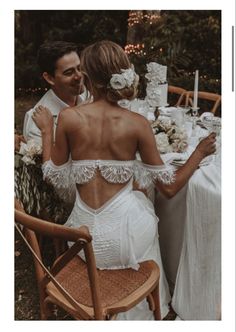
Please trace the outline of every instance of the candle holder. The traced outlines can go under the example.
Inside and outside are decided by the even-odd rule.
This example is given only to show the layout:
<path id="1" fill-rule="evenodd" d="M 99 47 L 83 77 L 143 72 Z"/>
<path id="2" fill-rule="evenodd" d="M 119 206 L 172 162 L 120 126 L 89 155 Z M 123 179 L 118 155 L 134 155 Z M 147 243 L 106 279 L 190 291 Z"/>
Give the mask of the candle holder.
<path id="1" fill-rule="evenodd" d="M 193 129 L 197 128 L 196 127 L 196 124 L 197 120 L 199 107 L 191 107 L 193 119 Z"/>

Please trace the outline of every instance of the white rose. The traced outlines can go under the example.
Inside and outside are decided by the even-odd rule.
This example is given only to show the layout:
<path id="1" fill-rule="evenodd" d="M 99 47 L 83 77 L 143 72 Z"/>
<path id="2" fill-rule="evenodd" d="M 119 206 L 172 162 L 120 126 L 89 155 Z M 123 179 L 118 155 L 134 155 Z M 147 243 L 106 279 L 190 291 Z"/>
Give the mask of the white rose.
<path id="1" fill-rule="evenodd" d="M 158 83 L 162 83 L 166 82 L 167 67 L 154 62 L 149 62 L 151 63 L 147 64 L 147 68 L 148 74 L 145 75 L 146 78 L 151 81 Z"/>
<path id="2" fill-rule="evenodd" d="M 149 83 L 148 85 L 147 83 L 146 94 L 146 100 L 150 106 L 155 107 L 159 105 L 160 104 L 161 92 L 159 88 L 155 85 L 151 83 Z"/>
<path id="3" fill-rule="evenodd" d="M 179 144 L 179 151 L 182 152 L 186 151 L 186 150 L 188 146 L 188 145 L 187 141 L 181 141 Z"/>
<path id="4" fill-rule="evenodd" d="M 32 156 L 37 155 L 42 153 L 42 146 L 37 143 L 33 140 L 29 140 L 27 143 L 27 155 Z"/>
<path id="5" fill-rule="evenodd" d="M 135 78 L 135 73 L 133 69 L 129 68 L 130 69 L 123 69 L 121 70 L 122 74 L 122 75 L 124 78 L 126 82 L 126 86 L 130 87 L 133 83 Z"/>
<path id="6" fill-rule="evenodd" d="M 126 84 L 126 81 L 124 77 L 120 74 L 112 74 L 112 76 L 110 80 L 110 84 L 113 89 L 118 90 L 125 88 Z"/>
<path id="7" fill-rule="evenodd" d="M 155 137 L 158 149 L 161 152 L 159 153 L 164 153 L 171 152 L 171 147 L 169 143 L 168 137 L 165 133 L 161 132 L 162 133 L 157 134 Z"/>
<path id="8" fill-rule="evenodd" d="M 181 153 L 185 151 L 186 151 L 188 145 L 187 141 L 184 141 L 176 140 L 172 143 L 172 148 L 174 153 L 175 152 Z"/>
<path id="9" fill-rule="evenodd" d="M 147 73 L 145 74 L 145 78 L 146 78 L 150 81 L 155 81 L 156 79 L 156 75 L 153 73 Z"/>
<path id="10" fill-rule="evenodd" d="M 161 65 L 155 62 L 151 62 L 147 64 L 147 68 L 148 72 L 157 72 L 159 69 Z"/>
<path id="11" fill-rule="evenodd" d="M 23 142 L 20 142 L 20 145 L 19 154 L 24 155 L 27 153 L 28 149 L 27 148 L 27 144 Z"/>
<path id="12" fill-rule="evenodd" d="M 24 155 L 26 156 L 23 156 L 22 160 L 26 165 L 35 164 L 35 162 L 30 156 Z"/>

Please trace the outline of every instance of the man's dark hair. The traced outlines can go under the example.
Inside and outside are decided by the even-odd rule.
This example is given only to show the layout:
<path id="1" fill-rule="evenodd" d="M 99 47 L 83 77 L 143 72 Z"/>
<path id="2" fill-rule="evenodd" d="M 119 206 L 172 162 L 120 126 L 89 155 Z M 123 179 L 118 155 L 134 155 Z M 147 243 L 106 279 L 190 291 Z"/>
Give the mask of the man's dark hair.
<path id="1" fill-rule="evenodd" d="M 53 76 L 54 76 L 56 67 L 56 64 L 57 60 L 64 56 L 66 54 L 70 54 L 68 53 L 74 52 L 78 53 L 78 49 L 76 44 L 70 42 L 60 41 L 51 41 L 53 42 L 48 42 L 41 45 L 38 52 L 37 59 L 37 60 L 41 73 L 46 72 Z"/>

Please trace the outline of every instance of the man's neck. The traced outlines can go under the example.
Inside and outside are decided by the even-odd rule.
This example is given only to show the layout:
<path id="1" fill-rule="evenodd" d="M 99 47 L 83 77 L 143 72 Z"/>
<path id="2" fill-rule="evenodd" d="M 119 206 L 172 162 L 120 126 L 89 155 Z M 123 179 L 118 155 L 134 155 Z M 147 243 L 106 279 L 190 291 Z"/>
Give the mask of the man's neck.
<path id="1" fill-rule="evenodd" d="M 53 89 L 52 89 L 56 96 L 60 99 L 65 103 L 71 107 L 75 106 L 77 104 L 78 96 L 66 95 L 62 93 L 64 92 L 59 92 Z"/>

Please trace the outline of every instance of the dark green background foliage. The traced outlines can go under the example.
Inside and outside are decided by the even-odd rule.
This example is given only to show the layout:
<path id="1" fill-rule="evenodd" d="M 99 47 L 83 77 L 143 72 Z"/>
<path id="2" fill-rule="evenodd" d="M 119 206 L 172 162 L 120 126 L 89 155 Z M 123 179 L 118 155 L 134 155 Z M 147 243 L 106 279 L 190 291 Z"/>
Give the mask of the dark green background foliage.
<path id="1" fill-rule="evenodd" d="M 156 24 L 150 25 L 147 21 L 134 26 L 137 31 L 136 35 L 145 46 L 146 55 L 131 55 L 130 57 L 140 75 L 141 80 L 140 95 L 144 95 L 144 74 L 146 70 L 145 66 L 147 62 L 154 61 L 168 66 L 168 82 L 183 87 L 188 90 L 193 90 L 193 72 L 198 68 L 200 73 L 199 90 L 221 93 L 221 12 L 208 10 L 192 10 L 168 11 L 162 10 L 160 19 Z M 127 44 L 128 21 L 129 11 L 122 10 L 26 10 L 15 11 L 15 84 L 17 95 L 20 87 L 25 94 L 25 88 L 33 88 L 43 86 L 43 83 L 39 76 L 36 61 L 36 56 L 39 45 L 45 41 L 58 40 L 63 40 L 75 42 L 81 51 L 87 45 L 95 41 L 105 39 L 113 40 L 123 47 Z"/>

